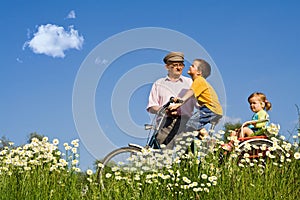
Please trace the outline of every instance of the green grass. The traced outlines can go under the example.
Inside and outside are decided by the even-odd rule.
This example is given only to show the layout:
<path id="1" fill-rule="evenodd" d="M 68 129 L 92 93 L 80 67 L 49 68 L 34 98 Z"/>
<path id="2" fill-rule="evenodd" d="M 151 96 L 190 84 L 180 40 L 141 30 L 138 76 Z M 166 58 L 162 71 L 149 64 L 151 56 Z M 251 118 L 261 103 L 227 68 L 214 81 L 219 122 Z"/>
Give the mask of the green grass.
<path id="1" fill-rule="evenodd" d="M 298 199 L 300 194 L 300 163 L 299 142 L 291 144 L 283 141 L 277 141 L 285 151 L 279 156 L 260 157 L 256 159 L 240 158 L 237 150 L 226 154 L 226 158 L 220 163 L 219 157 L 225 153 L 220 147 L 221 141 L 217 141 L 215 147 L 209 150 L 205 156 L 196 154 L 175 154 L 180 157 L 173 157 L 174 161 L 158 167 L 152 166 L 146 170 L 138 170 L 128 173 L 117 168 L 109 169 L 110 177 L 105 179 L 105 185 L 104 189 L 97 181 L 96 173 L 91 171 L 85 172 L 79 171 L 77 159 L 79 155 L 74 148 L 78 147 L 78 141 L 72 141 L 71 145 L 65 144 L 65 153 L 60 152 L 57 148 L 57 144 L 50 143 L 46 139 L 42 141 L 35 140 L 26 146 L 15 148 L 7 147 L 0 151 L 0 199 L 77 199 L 141 199 L 145 200 L 162 199 L 251 199 L 270 199 L 274 200 L 281 199 Z M 170 155 L 162 154 L 160 163 L 165 162 Z M 197 143 L 199 149 L 204 145 L 201 141 Z M 276 155 L 274 150 L 271 154 Z"/>

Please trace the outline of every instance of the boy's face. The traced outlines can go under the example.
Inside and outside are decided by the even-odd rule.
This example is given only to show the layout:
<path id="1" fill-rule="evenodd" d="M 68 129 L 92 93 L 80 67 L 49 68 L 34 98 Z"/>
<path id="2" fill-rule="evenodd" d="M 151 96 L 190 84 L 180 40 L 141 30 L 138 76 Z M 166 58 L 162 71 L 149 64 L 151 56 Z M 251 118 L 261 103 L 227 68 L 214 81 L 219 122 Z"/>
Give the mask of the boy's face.
<path id="1" fill-rule="evenodd" d="M 191 76 L 193 76 L 199 74 L 198 67 L 199 63 L 200 64 L 198 61 L 194 61 L 190 67 L 187 73 Z"/>

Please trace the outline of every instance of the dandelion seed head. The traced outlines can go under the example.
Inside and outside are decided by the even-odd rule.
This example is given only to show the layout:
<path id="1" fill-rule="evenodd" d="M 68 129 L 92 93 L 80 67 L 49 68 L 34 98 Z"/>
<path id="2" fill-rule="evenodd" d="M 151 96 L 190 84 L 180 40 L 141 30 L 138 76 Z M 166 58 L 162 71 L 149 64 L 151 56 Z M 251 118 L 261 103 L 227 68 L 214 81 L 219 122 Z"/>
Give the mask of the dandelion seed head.
<path id="1" fill-rule="evenodd" d="M 71 149 L 72 153 L 75 153 L 73 154 L 77 153 L 77 148 L 73 148 Z"/>
<path id="2" fill-rule="evenodd" d="M 240 163 L 239 162 L 238 166 L 243 168 L 244 166 L 245 168 L 244 164 Z"/>
<path id="3" fill-rule="evenodd" d="M 153 183 L 153 181 L 148 179 L 148 180 L 145 181 L 146 183 L 151 184 Z"/>
<path id="4" fill-rule="evenodd" d="M 185 145 L 187 143 L 184 141 L 180 141 L 179 144 L 181 145 Z"/>
<path id="5" fill-rule="evenodd" d="M 111 168 L 112 172 L 114 172 L 119 170 L 119 167 L 115 166 Z"/>
<path id="6" fill-rule="evenodd" d="M 72 160 L 72 165 L 76 165 L 80 162 L 79 161 L 75 159 L 76 160 Z"/>
<path id="7" fill-rule="evenodd" d="M 190 181 L 187 177 L 183 177 L 182 179 L 185 183 L 190 184 L 191 183 L 191 179 Z"/>
<path id="8" fill-rule="evenodd" d="M 294 157 L 297 161 L 298 160 L 300 159 L 300 153 L 299 152 L 295 152 L 297 153 L 294 153 Z"/>
<path id="9" fill-rule="evenodd" d="M 292 149 L 292 144 L 288 143 L 284 146 L 284 148 L 286 151 L 290 151 L 291 147 Z"/>
<path id="10" fill-rule="evenodd" d="M 281 141 L 282 140 L 285 140 L 285 136 L 280 136 Z"/>
<path id="11" fill-rule="evenodd" d="M 296 141 L 295 143 L 294 141 L 293 146 L 297 148 L 299 145 Z"/>
<path id="12" fill-rule="evenodd" d="M 67 145 L 66 147 L 65 145 L 65 150 L 67 151 L 71 149 L 72 147 Z"/>
<path id="13" fill-rule="evenodd" d="M 75 167 L 74 171 L 75 169 L 75 172 L 81 172 L 81 169 L 77 167 Z"/>
<path id="14" fill-rule="evenodd" d="M 47 138 L 46 136 L 42 138 L 43 143 L 44 142 L 48 142 L 49 138 L 48 140 L 48 136 Z"/>
<path id="15" fill-rule="evenodd" d="M 233 158 L 237 158 L 239 156 L 237 155 L 239 154 L 234 153 L 230 154 L 230 157 Z"/>
<path id="16" fill-rule="evenodd" d="M 93 182 L 91 178 L 88 177 L 87 180 L 88 182 L 92 183 Z"/>
<path id="17" fill-rule="evenodd" d="M 91 176 L 93 173 L 94 172 L 90 169 L 89 169 L 86 171 L 87 175 Z"/>
<path id="18" fill-rule="evenodd" d="M 242 156 L 245 158 L 249 158 L 250 157 L 249 153 L 246 153 Z"/>
<path id="19" fill-rule="evenodd" d="M 100 168 L 103 168 L 105 166 L 100 162 L 96 165 Z"/>
<path id="20" fill-rule="evenodd" d="M 113 175 L 112 174 L 108 173 L 104 176 L 107 178 L 109 178 Z"/>
<path id="21" fill-rule="evenodd" d="M 53 139 L 52 143 L 55 145 L 58 145 L 59 144 L 59 140 L 57 139 Z"/>
<path id="22" fill-rule="evenodd" d="M 202 174 L 201 177 L 203 179 L 207 179 L 209 177 L 205 174 Z"/>
<path id="23" fill-rule="evenodd" d="M 134 180 L 139 181 L 141 179 L 139 175 L 135 175 L 134 178 Z"/>
<path id="24" fill-rule="evenodd" d="M 193 188 L 194 193 L 195 192 L 199 192 L 203 191 L 203 189 L 199 187 L 197 188 Z"/>
<path id="25" fill-rule="evenodd" d="M 267 148 L 266 144 L 264 144 L 260 146 L 260 149 L 264 151 L 264 150 L 268 149 Z"/>

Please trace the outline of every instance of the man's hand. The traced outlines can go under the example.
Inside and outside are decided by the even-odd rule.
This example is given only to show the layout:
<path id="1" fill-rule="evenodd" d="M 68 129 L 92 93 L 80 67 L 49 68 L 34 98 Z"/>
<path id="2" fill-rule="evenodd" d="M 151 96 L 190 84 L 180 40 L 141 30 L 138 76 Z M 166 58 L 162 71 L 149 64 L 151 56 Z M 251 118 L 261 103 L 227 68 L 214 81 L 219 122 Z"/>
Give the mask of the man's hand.
<path id="1" fill-rule="evenodd" d="M 168 114 L 173 115 L 178 115 L 179 113 L 178 112 L 178 108 L 183 104 L 181 103 L 172 103 L 168 108 Z"/>

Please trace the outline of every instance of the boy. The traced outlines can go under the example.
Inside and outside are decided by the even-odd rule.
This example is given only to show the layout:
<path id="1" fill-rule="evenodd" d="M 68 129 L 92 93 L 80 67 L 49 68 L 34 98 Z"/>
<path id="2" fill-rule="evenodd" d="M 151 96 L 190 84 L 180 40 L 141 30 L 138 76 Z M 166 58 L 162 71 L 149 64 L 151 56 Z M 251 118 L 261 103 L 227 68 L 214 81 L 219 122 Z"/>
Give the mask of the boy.
<path id="1" fill-rule="evenodd" d="M 171 111 L 175 111 L 186 102 L 189 98 L 193 96 L 196 98 L 199 105 L 196 112 L 193 115 L 188 121 L 186 125 L 186 131 L 195 131 L 195 130 L 199 131 L 200 135 L 204 137 L 208 136 L 208 134 L 204 127 L 207 123 L 209 123 L 214 119 L 222 117 L 223 113 L 222 108 L 219 102 L 218 97 L 214 89 L 205 79 L 210 75 L 211 71 L 211 67 L 205 60 L 201 59 L 195 59 L 189 69 L 188 74 L 192 77 L 193 81 L 191 88 L 186 92 L 182 98 L 176 98 L 176 100 L 180 99 L 182 103 L 177 103 L 169 107 Z"/>

